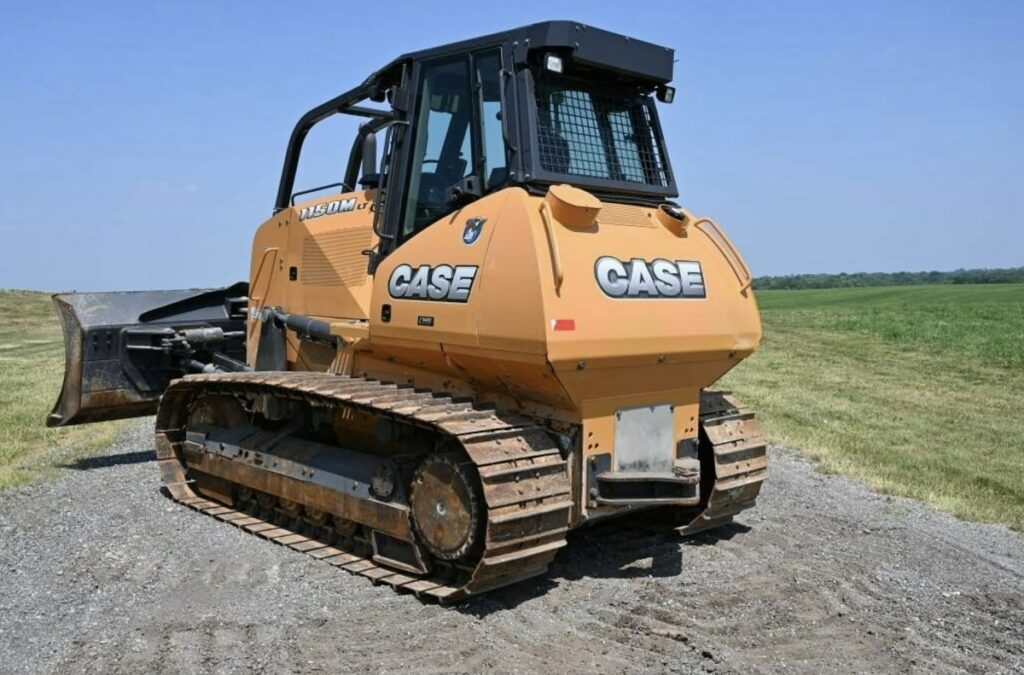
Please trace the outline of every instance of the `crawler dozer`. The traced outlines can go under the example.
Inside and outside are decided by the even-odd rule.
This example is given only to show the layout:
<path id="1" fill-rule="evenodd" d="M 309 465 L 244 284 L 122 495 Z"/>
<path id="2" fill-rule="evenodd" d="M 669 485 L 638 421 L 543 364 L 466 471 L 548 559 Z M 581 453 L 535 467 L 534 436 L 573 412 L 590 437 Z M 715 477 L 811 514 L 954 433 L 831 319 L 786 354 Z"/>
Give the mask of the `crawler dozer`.
<path id="1" fill-rule="evenodd" d="M 671 201 L 678 195 L 655 103 L 672 103 L 673 50 L 573 22 L 542 23 L 400 56 L 356 87 L 306 112 L 291 133 L 273 213 L 254 233 L 249 280 L 223 289 L 56 295 L 65 334 L 67 365 L 62 393 L 47 423 L 54 426 L 156 414 L 155 452 L 167 494 L 189 507 L 358 575 L 439 601 L 452 601 L 543 574 L 572 529 L 605 518 L 650 511 L 685 535 L 723 525 L 754 502 L 767 471 L 765 444 L 753 414 L 727 393 L 707 389 L 759 346 L 761 327 L 749 269 L 719 225 Z M 310 128 L 337 114 L 362 118 L 339 183 L 296 187 L 296 167 Z"/>

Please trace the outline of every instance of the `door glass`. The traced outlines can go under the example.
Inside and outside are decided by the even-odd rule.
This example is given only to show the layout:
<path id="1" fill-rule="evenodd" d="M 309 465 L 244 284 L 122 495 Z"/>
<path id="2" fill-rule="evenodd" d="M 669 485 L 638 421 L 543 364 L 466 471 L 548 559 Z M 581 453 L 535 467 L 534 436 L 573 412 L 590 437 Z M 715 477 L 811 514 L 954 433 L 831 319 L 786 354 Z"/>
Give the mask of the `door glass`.
<path id="1" fill-rule="evenodd" d="M 480 89 L 481 121 L 481 136 L 484 154 L 483 168 L 484 192 L 500 187 L 507 182 L 508 174 L 502 127 L 500 60 L 500 51 L 494 50 L 475 56 L 475 81 Z"/>
<path id="2" fill-rule="evenodd" d="M 421 72 L 411 169 L 401 235 L 401 239 L 406 239 L 452 210 L 446 199 L 448 189 L 473 171 L 471 134 L 472 104 L 468 74 L 468 63 L 465 57 L 424 66 Z"/>

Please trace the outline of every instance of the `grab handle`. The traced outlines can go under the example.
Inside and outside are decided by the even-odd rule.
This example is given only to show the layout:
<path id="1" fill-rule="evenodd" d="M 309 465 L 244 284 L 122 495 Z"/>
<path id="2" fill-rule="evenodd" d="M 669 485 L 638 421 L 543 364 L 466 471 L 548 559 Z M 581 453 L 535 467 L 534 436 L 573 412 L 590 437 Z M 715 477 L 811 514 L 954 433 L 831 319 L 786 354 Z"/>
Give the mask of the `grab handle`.
<path id="1" fill-rule="evenodd" d="M 564 277 L 557 240 L 554 231 L 551 221 L 550 207 L 545 200 L 540 203 L 540 213 L 545 230 L 552 262 L 556 294 L 559 293 Z"/>
<path id="2" fill-rule="evenodd" d="M 741 284 L 740 292 L 744 293 L 751 287 L 753 280 L 751 272 L 731 241 L 713 218 L 701 217 L 695 220 L 693 226 L 701 230 L 715 245 L 728 263 Z M 703 228 L 698 227 L 706 222 L 714 231 L 713 235 Z"/>

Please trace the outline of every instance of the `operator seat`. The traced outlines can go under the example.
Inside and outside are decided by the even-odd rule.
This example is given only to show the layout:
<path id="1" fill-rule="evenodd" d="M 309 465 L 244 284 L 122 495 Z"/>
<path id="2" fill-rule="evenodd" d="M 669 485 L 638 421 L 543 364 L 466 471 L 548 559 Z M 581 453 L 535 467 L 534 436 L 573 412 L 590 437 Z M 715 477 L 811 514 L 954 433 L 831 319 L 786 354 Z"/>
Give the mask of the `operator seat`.
<path id="1" fill-rule="evenodd" d="M 563 174 L 569 173 L 571 158 L 569 144 L 556 130 L 547 125 L 541 124 L 538 128 L 539 151 L 541 164 L 545 170 Z"/>

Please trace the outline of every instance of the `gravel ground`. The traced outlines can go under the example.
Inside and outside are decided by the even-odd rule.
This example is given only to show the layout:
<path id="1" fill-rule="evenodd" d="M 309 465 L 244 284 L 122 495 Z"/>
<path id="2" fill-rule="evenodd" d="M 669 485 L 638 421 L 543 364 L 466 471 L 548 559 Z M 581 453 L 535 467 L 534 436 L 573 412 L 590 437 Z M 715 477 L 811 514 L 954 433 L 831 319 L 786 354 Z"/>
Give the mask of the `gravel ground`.
<path id="1" fill-rule="evenodd" d="M 508 672 L 864 672 L 1021 672 L 1024 668 L 1024 538 L 1002 527 L 965 523 L 911 501 L 875 495 L 853 480 L 819 474 L 798 454 L 773 447 L 771 475 L 757 508 L 723 531 L 689 540 L 646 532 L 637 521 L 603 525 L 574 534 L 548 575 L 450 608 L 429 605 L 262 540 L 168 501 L 160 492 L 147 423 L 129 428 L 104 456 L 76 463 L 53 482 L 5 492 L 0 504 L 0 672 L 295 672 L 503 671 Z"/>

